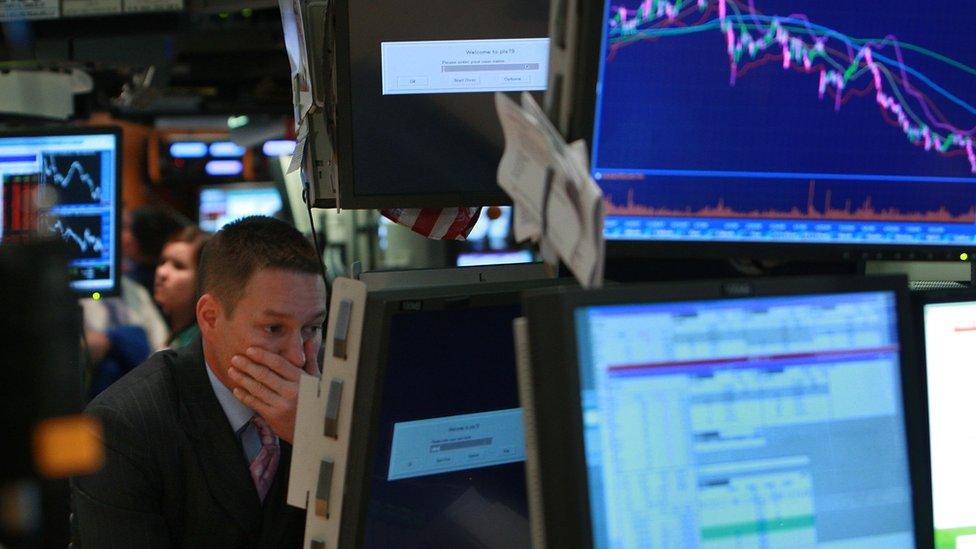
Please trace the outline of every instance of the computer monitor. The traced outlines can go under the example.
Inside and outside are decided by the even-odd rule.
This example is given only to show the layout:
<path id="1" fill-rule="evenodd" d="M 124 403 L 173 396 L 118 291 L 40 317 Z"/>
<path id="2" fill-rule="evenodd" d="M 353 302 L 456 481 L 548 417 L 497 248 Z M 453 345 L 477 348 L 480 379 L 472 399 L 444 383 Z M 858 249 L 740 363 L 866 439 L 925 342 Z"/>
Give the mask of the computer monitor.
<path id="1" fill-rule="evenodd" d="M 533 91 L 539 99 L 547 85 L 549 0 L 506 1 L 378 0 L 366 3 L 343 0 L 335 3 L 337 95 L 334 143 L 337 147 L 339 200 L 344 208 L 481 206 L 509 203 L 507 195 L 497 186 L 497 168 L 505 145 L 494 104 L 493 92 Z"/>
<path id="2" fill-rule="evenodd" d="M 976 291 L 967 290 L 943 290 L 916 294 L 918 317 L 925 329 L 922 340 L 927 398 L 935 546 L 941 549 L 964 548 L 976 542 L 976 508 L 971 503 L 976 489 L 976 473 L 972 466 L 976 453 L 976 447 L 969 421 L 976 409 L 972 396 L 976 388 L 976 374 L 971 363 L 976 337 Z"/>
<path id="3" fill-rule="evenodd" d="M 246 216 L 256 215 L 275 216 L 284 208 L 280 192 L 274 183 L 239 183 L 203 187 L 200 192 L 199 207 L 199 225 L 202 230 L 209 232 L 215 232 L 228 223 Z"/>
<path id="4" fill-rule="evenodd" d="M 369 292 L 362 338 L 366 341 L 358 370 L 348 455 L 357 457 L 348 463 L 340 535 L 340 547 L 388 547 L 517 548 L 530 546 L 526 494 L 522 421 L 516 377 L 512 322 L 520 313 L 519 291 L 555 285 L 551 279 L 530 282 L 478 284 L 435 288 L 419 288 Z"/>
<path id="5" fill-rule="evenodd" d="M 905 278 L 809 279 L 623 287 L 592 292 L 566 292 L 532 297 L 525 302 L 531 354 L 531 412 L 540 473 L 529 485 L 541 485 L 541 530 L 549 547 L 905 547 L 926 546 L 925 491 L 921 486 L 928 474 L 913 452 L 924 452 L 919 423 L 922 412 L 909 321 Z"/>
<path id="6" fill-rule="evenodd" d="M 108 127 L 88 127 L 84 128 L 56 128 L 38 131 L 21 131 L 0 133 L 0 242 L 27 240 L 37 237 L 52 237 L 63 241 L 70 250 L 71 288 L 85 295 L 113 295 L 119 292 L 120 262 L 119 252 L 120 172 L 120 130 Z"/>
<path id="7" fill-rule="evenodd" d="M 573 137 L 586 137 L 592 146 L 591 172 L 606 198 L 605 233 L 613 250 L 668 255 L 958 260 L 976 249 L 976 94 L 976 39 L 971 31 L 976 15 L 969 5 L 942 0 L 923 9 L 905 0 L 849 6 L 831 2 L 786 2 L 775 0 L 706 0 L 679 2 L 660 0 L 578 2 L 593 13 L 582 19 L 584 42 L 597 45 L 581 53 L 577 90 L 581 95 Z"/>

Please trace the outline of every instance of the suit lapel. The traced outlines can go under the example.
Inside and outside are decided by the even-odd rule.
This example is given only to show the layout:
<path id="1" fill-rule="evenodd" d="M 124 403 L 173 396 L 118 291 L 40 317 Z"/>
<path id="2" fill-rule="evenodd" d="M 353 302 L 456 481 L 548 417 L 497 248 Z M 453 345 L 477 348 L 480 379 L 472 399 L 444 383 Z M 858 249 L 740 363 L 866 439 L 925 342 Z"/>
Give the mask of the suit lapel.
<path id="1" fill-rule="evenodd" d="M 253 537 L 261 525 L 262 513 L 261 505 L 240 445 L 221 406 L 214 393 L 205 369 L 201 340 L 198 336 L 181 354 L 174 367 L 174 376 L 180 395 L 180 420 L 190 439 L 212 496 L 218 502 L 249 536 Z"/>

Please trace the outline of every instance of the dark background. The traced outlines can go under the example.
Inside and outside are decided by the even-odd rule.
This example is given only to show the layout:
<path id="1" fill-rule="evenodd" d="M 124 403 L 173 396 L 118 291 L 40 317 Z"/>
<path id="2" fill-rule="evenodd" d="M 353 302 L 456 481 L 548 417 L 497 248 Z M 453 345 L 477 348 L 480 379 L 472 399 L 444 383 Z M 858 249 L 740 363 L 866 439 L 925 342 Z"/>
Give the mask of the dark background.
<path id="1" fill-rule="evenodd" d="M 508 543 L 498 547 L 529 546 L 529 538 L 524 466 L 522 462 L 388 481 L 389 463 L 394 425 L 399 422 L 515 408 L 519 407 L 512 327 L 512 320 L 519 315 L 520 306 L 507 305 L 459 310 L 402 312 L 392 316 L 378 428 L 374 438 L 369 499 L 365 530 L 365 547 L 481 547 L 443 511 L 473 488 L 484 501 L 484 506 L 472 508 L 466 520 L 498 522 L 494 527 L 506 529 Z M 501 505 L 523 519 L 513 523 L 502 523 L 489 507 Z"/>

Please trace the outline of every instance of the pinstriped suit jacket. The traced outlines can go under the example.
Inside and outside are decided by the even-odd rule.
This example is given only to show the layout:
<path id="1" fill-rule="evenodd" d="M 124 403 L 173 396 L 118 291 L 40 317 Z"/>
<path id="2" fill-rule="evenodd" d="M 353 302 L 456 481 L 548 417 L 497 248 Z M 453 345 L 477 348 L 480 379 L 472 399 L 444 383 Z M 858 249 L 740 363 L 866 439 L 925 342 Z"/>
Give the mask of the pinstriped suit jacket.
<path id="1" fill-rule="evenodd" d="M 72 479 L 72 497 L 76 521 L 75 538 L 82 548 L 148 547 L 203 547 L 210 549 L 229 547 L 301 547 L 304 528 L 304 512 L 285 503 L 291 447 L 282 441 L 282 454 L 274 482 L 262 506 L 252 482 L 242 448 L 214 394 L 205 370 L 200 338 L 184 349 L 157 353 L 94 399 L 86 410 L 103 422 L 106 459 L 104 467 L 96 474 Z"/>

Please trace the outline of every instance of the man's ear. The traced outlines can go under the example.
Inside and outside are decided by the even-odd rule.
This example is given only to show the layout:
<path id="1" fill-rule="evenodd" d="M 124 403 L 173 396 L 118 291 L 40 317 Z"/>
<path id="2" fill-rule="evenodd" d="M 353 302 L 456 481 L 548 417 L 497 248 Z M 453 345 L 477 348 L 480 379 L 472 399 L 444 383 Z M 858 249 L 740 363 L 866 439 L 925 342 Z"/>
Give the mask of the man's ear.
<path id="1" fill-rule="evenodd" d="M 222 304 L 213 294 L 205 293 L 198 299 L 196 307 L 196 316 L 198 325 L 205 336 L 213 332 L 216 328 L 216 324 L 219 318 L 222 314 Z"/>

